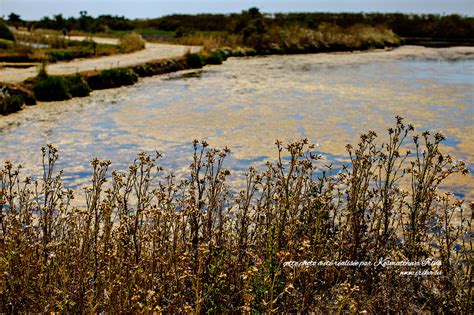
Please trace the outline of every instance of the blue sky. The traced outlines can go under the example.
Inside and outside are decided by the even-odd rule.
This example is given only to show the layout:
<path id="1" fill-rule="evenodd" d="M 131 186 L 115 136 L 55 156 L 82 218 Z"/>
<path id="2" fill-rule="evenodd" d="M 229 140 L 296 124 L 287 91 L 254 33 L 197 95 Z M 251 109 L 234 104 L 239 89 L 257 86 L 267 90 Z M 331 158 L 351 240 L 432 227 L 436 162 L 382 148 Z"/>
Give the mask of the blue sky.
<path id="1" fill-rule="evenodd" d="M 264 12 L 296 12 L 300 11 L 321 12 L 391 12 L 414 13 L 429 13 L 446 14 L 455 13 L 474 16 L 474 0 L 468 0 L 291 0 L 284 1 L 278 0 L 242 0 L 238 1 L 232 0 L 170 0 L 166 1 L 160 0 L 0 0 L 0 15 L 7 15 L 14 11 L 24 19 L 38 19 L 45 16 L 61 13 L 65 16 L 78 16 L 80 10 L 86 10 L 90 15 L 95 16 L 102 14 L 123 15 L 130 18 L 148 18 L 161 16 L 174 13 L 224 13 L 239 12 L 254 6 L 258 7 Z"/>

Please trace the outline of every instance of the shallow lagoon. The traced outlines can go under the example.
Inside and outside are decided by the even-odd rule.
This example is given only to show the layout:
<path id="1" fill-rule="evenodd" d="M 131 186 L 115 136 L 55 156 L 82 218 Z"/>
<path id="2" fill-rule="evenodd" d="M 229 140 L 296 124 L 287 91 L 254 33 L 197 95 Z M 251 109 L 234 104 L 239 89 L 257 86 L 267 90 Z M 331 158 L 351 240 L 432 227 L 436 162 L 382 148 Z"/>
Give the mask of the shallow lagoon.
<path id="1" fill-rule="evenodd" d="M 62 102 L 41 104 L 12 115 L 0 118 L 0 161 L 8 159 L 25 166 L 24 174 L 39 174 L 41 158 L 40 147 L 50 142 L 59 147 L 61 155 L 59 167 L 64 168 L 67 184 L 71 187 L 81 186 L 89 180 L 90 170 L 88 163 L 93 157 L 113 160 L 112 169 L 125 169 L 139 151 L 159 151 L 163 153 L 162 166 L 179 174 L 185 172 L 191 158 L 193 139 L 206 139 L 213 147 L 229 146 L 233 152 L 226 166 L 234 170 L 244 170 L 250 166 L 260 166 L 276 157 L 275 140 L 280 139 L 286 142 L 305 137 L 318 145 L 317 149 L 329 161 L 339 165 L 346 160 L 345 144 L 356 142 L 361 133 L 373 128 L 383 137 L 386 129 L 394 124 L 396 115 L 401 115 L 419 131 L 427 129 L 443 132 L 447 138 L 442 150 L 460 159 L 465 160 L 472 171 L 474 163 L 473 117 L 474 111 L 474 59 L 447 60 L 443 59 L 430 60 L 418 58 L 384 58 L 381 52 L 379 58 L 365 58 L 362 53 L 353 58 L 349 54 L 276 56 L 241 59 L 232 58 L 220 66 L 211 66 L 196 72 L 184 72 L 144 79 L 135 86 L 103 91 L 94 91 L 91 97 Z M 470 201 L 474 200 L 474 178 L 469 176 L 453 178 L 449 183 L 449 188 Z"/>

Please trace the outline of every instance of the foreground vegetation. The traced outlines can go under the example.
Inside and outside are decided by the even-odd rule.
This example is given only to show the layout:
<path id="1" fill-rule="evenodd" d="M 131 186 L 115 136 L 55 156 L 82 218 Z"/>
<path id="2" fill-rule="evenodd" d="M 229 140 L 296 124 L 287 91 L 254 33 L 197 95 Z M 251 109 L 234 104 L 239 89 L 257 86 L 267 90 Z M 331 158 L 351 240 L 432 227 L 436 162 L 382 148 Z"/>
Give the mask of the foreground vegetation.
<path id="1" fill-rule="evenodd" d="M 6 161 L 0 173 L 1 242 L 1 312 L 133 312 L 154 311 L 203 313 L 232 311 L 259 312 L 421 312 L 468 313 L 472 306 L 472 210 L 466 214 L 465 206 L 449 194 L 440 193 L 437 188 L 450 174 L 467 172 L 464 163 L 456 163 L 438 150 L 444 136 L 427 132 L 413 136 L 413 128 L 397 118 L 396 126 L 389 129 L 387 142 L 379 145 L 375 132 L 363 134 L 357 147 L 347 147 L 351 163 L 336 173 L 331 165 L 324 166 L 305 140 L 289 144 L 285 150 L 281 142 L 275 143 L 279 158 L 261 171 L 250 168 L 239 191 L 229 184 L 231 173 L 224 165 L 229 149 L 210 149 L 207 143 L 194 141 L 194 152 L 187 177 L 180 181 L 157 166 L 160 155 L 139 154 L 127 172 L 109 172 L 110 161 L 91 160 L 93 174 L 89 186 L 84 189 L 85 205 L 79 208 L 70 205 L 78 193 L 65 188 L 62 179 L 63 171 L 55 168 L 59 157 L 58 150 L 52 145 L 43 148 L 43 177 L 24 178 L 20 168 Z M 417 267 L 356 267 L 338 266 L 288 267 L 283 264 L 290 261 L 357 261 L 376 262 L 381 259 L 416 262 L 433 260 L 441 262 Z M 399 273 L 408 270 L 441 272 L 438 276 L 407 276 Z"/>

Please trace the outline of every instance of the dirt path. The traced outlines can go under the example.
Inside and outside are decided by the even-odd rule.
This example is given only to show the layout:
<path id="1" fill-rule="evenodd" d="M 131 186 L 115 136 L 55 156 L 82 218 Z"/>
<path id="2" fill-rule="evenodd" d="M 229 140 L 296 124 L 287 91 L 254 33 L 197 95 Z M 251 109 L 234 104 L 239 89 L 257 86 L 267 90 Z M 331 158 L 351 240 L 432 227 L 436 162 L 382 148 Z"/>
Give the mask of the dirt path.
<path id="1" fill-rule="evenodd" d="M 144 63 L 155 60 L 179 57 L 188 51 L 195 52 L 199 51 L 201 48 L 197 46 L 189 46 L 151 43 L 146 43 L 145 49 L 133 53 L 108 56 L 96 58 L 78 59 L 67 62 L 60 62 L 48 65 L 47 69 L 49 74 L 58 75 L 68 75 L 86 71 L 110 69 L 110 68 L 131 66 Z M 12 68 L 0 68 L 0 82 L 15 83 L 19 83 L 30 77 L 35 76 L 37 71 L 36 66 L 24 69 Z M 116 44 L 118 40 L 111 38 L 93 38 L 94 41 L 101 43 Z M 75 36 L 71 36 L 71 39 L 78 40 L 82 40 L 86 37 Z"/>

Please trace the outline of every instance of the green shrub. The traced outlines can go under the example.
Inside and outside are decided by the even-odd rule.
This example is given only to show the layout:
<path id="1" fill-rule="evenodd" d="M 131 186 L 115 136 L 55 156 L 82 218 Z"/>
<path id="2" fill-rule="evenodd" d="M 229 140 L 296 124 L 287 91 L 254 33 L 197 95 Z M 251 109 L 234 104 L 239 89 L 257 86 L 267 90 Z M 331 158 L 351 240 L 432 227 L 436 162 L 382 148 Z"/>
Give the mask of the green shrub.
<path id="1" fill-rule="evenodd" d="M 20 110 L 24 103 L 25 103 L 23 97 L 19 95 L 10 95 L 6 90 L 0 89 L 0 115 L 4 115 L 15 112 Z"/>
<path id="2" fill-rule="evenodd" d="M 202 68 L 204 65 L 204 61 L 202 55 L 198 53 L 189 53 L 191 54 L 187 54 L 186 59 L 189 67 L 194 69 L 197 68 Z"/>
<path id="3" fill-rule="evenodd" d="M 112 69 L 104 70 L 99 74 L 88 78 L 88 83 L 91 89 L 95 90 L 100 89 L 105 89 L 123 86 L 132 85 L 138 81 L 138 77 L 136 73 L 129 69 L 125 69 Z"/>
<path id="4" fill-rule="evenodd" d="M 9 29 L 5 23 L 1 20 L 0 21 L 0 39 L 3 39 L 13 41 L 15 40 L 15 38 L 13 34 Z"/>
<path id="5" fill-rule="evenodd" d="M 39 71 L 36 81 L 33 87 L 34 94 L 37 100 L 42 101 L 55 101 L 66 100 L 75 97 L 84 97 L 89 95 L 91 90 L 84 78 L 78 75 L 72 76 L 49 76 L 43 66 Z"/>
<path id="6" fill-rule="evenodd" d="M 246 56 L 255 56 L 257 55 L 257 51 L 254 49 L 249 49 L 245 52 L 246 54 Z"/>
<path id="7" fill-rule="evenodd" d="M 71 95 L 68 90 L 66 80 L 64 77 L 58 76 L 41 76 L 33 86 L 33 91 L 35 96 L 37 100 L 42 101 L 58 101 L 70 99 Z"/>
<path id="8" fill-rule="evenodd" d="M 87 38 L 79 42 L 76 42 L 72 45 L 74 46 L 78 46 L 82 48 L 80 49 L 93 50 L 97 47 L 98 44 L 90 38 Z"/>
<path id="9" fill-rule="evenodd" d="M 90 95 L 91 90 L 87 83 L 85 79 L 78 75 L 74 76 L 70 76 L 65 78 L 68 91 L 71 95 L 73 97 L 84 97 Z"/>
<path id="10" fill-rule="evenodd" d="M 70 52 L 66 51 L 53 51 L 48 53 L 48 59 L 51 61 L 61 61 L 65 60 L 68 61 L 74 59 L 75 56 Z"/>
<path id="11" fill-rule="evenodd" d="M 219 51 L 215 51 L 206 57 L 206 62 L 207 64 L 211 64 L 218 65 L 223 63 L 224 58 L 223 54 Z"/>

